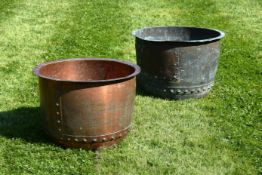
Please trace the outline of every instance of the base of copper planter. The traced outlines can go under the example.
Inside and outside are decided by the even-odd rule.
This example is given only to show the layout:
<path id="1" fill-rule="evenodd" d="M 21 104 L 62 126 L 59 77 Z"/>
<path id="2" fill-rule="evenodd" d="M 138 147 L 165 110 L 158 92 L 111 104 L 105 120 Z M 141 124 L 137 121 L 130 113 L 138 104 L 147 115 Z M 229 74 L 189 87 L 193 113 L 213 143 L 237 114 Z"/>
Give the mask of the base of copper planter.
<path id="1" fill-rule="evenodd" d="M 102 136 L 98 137 L 94 137 L 92 138 L 96 138 L 95 141 L 89 141 L 86 139 L 81 138 L 69 139 L 71 140 L 65 139 L 61 139 L 59 140 L 51 136 L 50 134 L 46 133 L 49 138 L 56 144 L 65 148 L 80 148 L 94 151 L 99 150 L 105 148 L 107 148 L 119 143 L 120 142 L 128 135 L 129 130 L 130 129 L 126 130 L 117 134 L 114 135 L 116 136 L 106 137 L 106 139 Z"/>

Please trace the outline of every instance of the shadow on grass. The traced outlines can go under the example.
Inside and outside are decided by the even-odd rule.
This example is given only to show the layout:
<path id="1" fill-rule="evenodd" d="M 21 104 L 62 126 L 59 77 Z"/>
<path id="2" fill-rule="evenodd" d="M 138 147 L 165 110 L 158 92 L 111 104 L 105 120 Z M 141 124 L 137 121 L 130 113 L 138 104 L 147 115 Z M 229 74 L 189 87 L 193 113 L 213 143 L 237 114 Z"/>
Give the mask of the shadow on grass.
<path id="1" fill-rule="evenodd" d="M 38 107 L 22 107 L 20 108 L 8 111 L 1 111 L 0 114 L 0 135 L 10 139 L 13 138 L 18 138 L 30 143 L 50 143 L 47 137 L 43 131 L 40 116 L 40 108 Z"/>

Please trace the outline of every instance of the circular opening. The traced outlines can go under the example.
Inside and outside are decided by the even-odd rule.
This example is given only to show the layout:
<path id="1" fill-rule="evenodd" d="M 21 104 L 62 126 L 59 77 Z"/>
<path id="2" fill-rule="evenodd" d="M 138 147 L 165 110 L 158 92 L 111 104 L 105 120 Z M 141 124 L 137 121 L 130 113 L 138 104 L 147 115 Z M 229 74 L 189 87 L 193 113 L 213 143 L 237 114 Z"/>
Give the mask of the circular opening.
<path id="1" fill-rule="evenodd" d="M 191 27 L 173 27 L 169 26 L 171 27 L 151 27 L 135 30 L 133 33 L 134 36 L 141 39 L 149 41 L 164 42 L 206 42 L 220 39 L 224 37 L 224 33 L 221 31 L 214 29 L 199 28 Z"/>
<path id="2" fill-rule="evenodd" d="M 65 59 L 67 60 L 62 60 L 44 63 L 37 66 L 33 71 L 36 75 L 43 78 L 55 80 L 60 81 L 86 82 L 100 82 L 116 80 L 124 79 L 132 77 L 136 75 L 140 72 L 140 68 L 136 65 L 129 63 L 121 61 L 110 59 Z"/>

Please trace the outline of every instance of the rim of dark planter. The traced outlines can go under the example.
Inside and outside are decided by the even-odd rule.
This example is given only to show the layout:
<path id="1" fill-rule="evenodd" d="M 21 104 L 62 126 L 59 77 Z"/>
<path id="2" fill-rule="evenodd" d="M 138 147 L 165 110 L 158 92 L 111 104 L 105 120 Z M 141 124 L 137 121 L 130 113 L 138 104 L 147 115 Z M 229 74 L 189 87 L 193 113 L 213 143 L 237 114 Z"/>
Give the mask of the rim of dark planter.
<path id="1" fill-rule="evenodd" d="M 126 61 L 119 60 L 110 58 L 66 58 L 64 59 L 63 59 L 52 61 L 42 63 L 38 65 L 32 70 L 35 75 L 42 78 L 55 81 L 64 82 L 87 83 L 101 83 L 112 82 L 121 80 L 125 80 L 134 77 L 139 74 L 141 70 L 139 66 Z M 117 78 L 102 80 L 69 80 L 54 78 L 48 76 L 44 76 L 44 75 L 40 73 L 40 69 L 45 66 L 61 62 L 66 62 L 69 61 L 103 61 L 114 62 L 126 65 L 131 67 L 134 68 L 134 72 L 126 76 L 121 77 Z"/>
<path id="2" fill-rule="evenodd" d="M 225 36 L 225 34 L 224 32 L 217 29 L 205 28 L 199 27 L 181 26 L 153 26 L 151 27 L 146 27 L 134 30 L 132 33 L 133 36 L 138 38 L 142 40 L 154 42 L 172 42 L 189 43 L 196 43 L 209 42 L 217 40 L 219 40 Z M 162 28 L 163 30 L 170 29 L 179 29 L 192 30 L 196 30 L 204 32 L 205 31 L 210 32 L 217 35 L 214 37 L 210 37 L 203 39 L 184 40 L 173 40 L 157 39 L 151 38 L 149 39 L 145 37 L 141 36 L 142 31 L 149 30 L 160 29 Z"/>

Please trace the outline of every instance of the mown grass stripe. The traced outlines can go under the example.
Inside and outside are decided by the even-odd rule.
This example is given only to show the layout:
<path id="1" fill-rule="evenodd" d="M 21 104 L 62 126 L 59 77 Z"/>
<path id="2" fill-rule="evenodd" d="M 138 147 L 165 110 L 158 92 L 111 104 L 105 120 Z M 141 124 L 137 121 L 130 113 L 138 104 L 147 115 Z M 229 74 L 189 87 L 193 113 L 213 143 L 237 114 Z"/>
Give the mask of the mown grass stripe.
<path id="1" fill-rule="evenodd" d="M 77 57 L 97 57 L 110 58 L 123 59 L 124 54 L 123 54 L 121 48 L 122 44 L 126 39 L 126 34 L 129 24 L 129 23 L 123 19 L 123 14 L 122 10 L 126 4 L 122 1 L 76 1 L 75 7 L 75 11 L 67 20 L 59 26 L 59 31 L 58 29 L 55 36 L 53 34 L 52 43 L 54 43 L 54 47 L 50 47 L 48 52 L 43 56 L 50 60 L 62 58 Z M 98 7 L 107 7 L 102 10 Z"/>
<path id="2" fill-rule="evenodd" d="M 64 174 L 77 174 L 79 171 L 84 172 L 92 172 L 92 165 L 93 153 L 79 150 L 65 150 L 58 147 L 47 141 L 45 135 L 43 135 L 39 118 L 39 108 L 33 108 L 28 106 L 39 106 L 37 79 L 32 74 L 31 69 L 38 63 L 45 60 L 42 57 L 52 45 L 50 45 L 51 39 L 61 22 L 66 21 L 71 12 L 74 2 L 59 1 L 40 1 L 28 0 L 21 2 L 15 2 L 13 6 L 22 5 L 20 9 L 15 11 L 16 13 L 7 20 L 1 21 L 0 27 L 4 34 L 0 36 L 1 49 L 0 56 L 1 61 L 0 70 L 1 81 L 0 90 L 0 99 L 2 102 L 0 105 L 0 141 L 1 139 L 0 150 L 1 154 L 0 161 L 0 174 L 51 174 L 55 173 Z M 8 6 L 5 11 L 13 10 Z M 76 170 L 75 166 L 79 167 Z M 1 14 L 5 17 L 5 14 Z"/>
<path id="3" fill-rule="evenodd" d="M 158 174 L 177 173 L 175 174 L 195 172 L 198 174 L 202 172 L 213 174 L 233 171 L 235 164 L 232 169 L 216 168 L 222 164 L 231 165 L 232 159 L 229 150 L 223 150 L 215 149 L 212 145 L 212 139 L 216 133 L 216 128 L 210 126 L 209 111 L 215 109 L 214 105 L 211 98 L 202 99 L 202 101 L 196 100 L 189 100 L 181 102 L 169 101 L 165 101 L 150 97 L 142 96 L 138 96 L 136 103 L 136 110 L 135 114 L 134 127 L 129 137 L 125 147 L 117 148 L 122 150 L 118 153 L 113 150 L 109 152 L 103 152 L 102 164 L 106 167 L 101 172 L 111 171 L 115 172 L 112 166 L 108 166 L 107 162 L 113 162 L 118 159 L 118 163 L 113 164 L 113 167 L 118 167 L 118 171 L 122 172 L 127 171 L 133 173 L 145 173 L 149 174 L 153 172 Z M 132 29 L 148 26 L 177 25 L 193 25 L 187 18 L 183 18 L 187 9 L 183 9 L 176 3 L 164 1 L 131 1 L 127 6 L 126 16 L 127 20 L 132 22 L 130 33 Z M 126 47 L 134 47 L 133 37 L 126 43 Z M 123 166 L 120 161 L 124 159 L 130 165 L 129 167 Z M 208 157 L 212 160 L 212 164 L 205 159 Z M 122 155 L 122 152 L 128 152 L 126 156 Z M 129 54 L 135 57 L 134 52 Z M 193 161 L 198 158 L 198 161 Z"/>
<path id="4" fill-rule="evenodd" d="M 166 172 L 185 172 L 184 169 L 200 173 L 202 172 L 214 174 L 227 173 L 248 174 L 252 174 L 257 172 L 259 165 L 259 149 L 258 130 L 259 126 L 256 125 L 258 118 L 259 110 L 251 110 L 250 108 L 259 109 L 260 103 L 254 103 L 254 101 L 258 101 L 261 96 L 257 87 L 260 76 L 254 76 L 259 73 L 259 66 L 256 67 L 255 64 L 261 65 L 259 59 L 255 58 L 250 58 L 249 62 L 239 53 L 236 55 L 231 55 L 228 59 L 226 54 L 222 54 L 221 59 L 222 65 L 233 65 L 238 68 L 220 68 L 217 77 L 217 85 L 207 98 L 199 100 L 190 100 L 183 102 L 165 102 L 169 104 L 165 106 L 163 101 L 159 102 L 158 99 L 146 97 L 138 97 L 136 106 L 135 127 L 133 131 L 132 144 L 139 147 L 143 146 L 147 147 L 140 150 L 134 147 L 130 150 L 123 150 L 123 152 L 130 152 L 138 157 L 137 152 L 141 151 L 144 156 L 137 160 L 132 160 L 131 157 L 124 157 L 119 154 L 119 161 L 124 158 L 131 164 L 135 161 L 141 161 L 141 172 L 143 167 L 154 166 L 150 169 L 142 170 L 148 173 L 152 171 L 163 173 L 160 167 L 164 167 L 169 164 L 159 165 L 158 162 L 152 163 L 148 157 L 159 157 L 158 152 L 151 152 L 150 141 L 156 144 L 154 140 L 161 146 L 165 143 L 177 144 L 173 147 L 178 149 L 178 153 L 182 151 L 188 151 L 188 147 L 183 148 L 173 139 L 176 139 L 181 142 L 181 138 L 177 138 L 176 134 L 182 131 L 182 138 L 191 139 L 196 135 L 198 137 L 192 141 L 185 141 L 185 146 L 189 145 L 193 146 L 188 157 L 184 155 L 177 156 L 176 154 L 166 156 L 162 161 L 167 161 L 167 156 L 171 162 L 178 160 L 184 160 L 181 167 L 181 163 L 177 166 L 172 164 L 174 169 Z M 258 55 L 259 47 L 253 38 L 242 38 L 242 40 L 238 40 L 239 36 L 243 37 L 243 32 L 247 32 L 251 28 L 249 24 L 242 25 L 243 29 L 239 32 L 238 22 L 236 26 L 234 21 L 237 20 L 248 22 L 236 13 L 230 13 L 229 9 L 236 1 L 229 3 L 213 1 L 188 1 L 184 3 L 171 2 L 137 1 L 133 1 L 129 6 L 129 15 L 131 16 L 132 28 L 148 26 L 175 25 L 183 26 L 187 25 L 203 27 L 217 28 L 226 31 L 226 37 L 222 42 L 222 53 L 226 50 L 232 51 L 236 43 L 238 47 L 247 42 L 254 43 L 250 46 L 250 50 L 245 50 L 242 45 L 242 54 L 247 51 L 247 54 Z M 259 6 L 254 8 L 257 4 L 253 2 L 251 3 L 245 3 L 247 9 L 257 9 L 254 12 L 249 14 L 248 18 L 257 19 L 252 16 L 259 12 Z M 250 79 L 246 77 L 248 81 L 244 86 L 239 84 L 245 82 L 244 77 L 240 77 L 243 70 L 243 66 L 247 68 L 246 75 L 255 77 L 250 86 Z M 117 159 L 115 153 L 113 157 L 105 153 L 104 164 L 108 161 Z M 242 114 L 246 115 L 245 120 L 235 117 L 234 113 Z M 248 89 L 254 89 L 247 95 L 234 92 L 241 91 L 245 91 Z M 127 170 L 140 172 L 139 165 L 134 166 Z M 247 129 L 245 123 L 250 123 L 251 126 L 256 126 L 257 129 Z M 230 105 L 233 99 L 236 99 L 232 109 L 228 106 L 225 110 L 225 104 Z M 238 97 L 249 101 L 245 101 L 246 105 L 239 103 Z M 251 144 L 248 138 L 252 132 L 255 132 Z M 188 126 L 171 125 L 176 122 L 180 124 L 188 124 Z M 186 127 L 190 128 L 188 135 L 183 132 Z M 196 155 L 198 162 L 191 162 L 190 159 L 194 161 L 193 155 Z M 182 122 L 181 118 L 189 118 L 187 122 Z M 206 160 L 207 157 L 212 158 L 212 163 Z M 168 134 L 170 140 L 164 139 Z M 200 156 L 205 149 L 205 153 L 203 157 Z M 258 30 L 253 29 L 255 36 Z M 240 7 L 242 2 L 238 2 L 238 7 Z M 221 78 L 221 74 L 228 77 Z M 170 109 L 174 113 L 167 113 Z M 246 60 L 240 63 L 239 59 Z M 236 86 L 232 86 L 232 83 L 236 83 Z M 242 145 L 248 145 L 245 149 Z M 236 77 L 232 79 L 234 73 Z M 251 153 L 253 157 L 247 155 Z M 158 135 L 153 135 L 157 133 L 161 133 Z M 124 166 L 122 171 L 126 170 Z M 158 111 L 162 111 L 161 115 Z M 117 164 L 114 166 L 122 166 Z M 223 8 L 228 5 L 228 8 Z M 239 80 L 235 82 L 233 80 Z"/>

